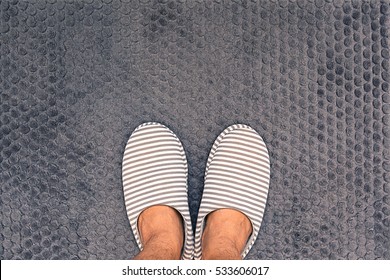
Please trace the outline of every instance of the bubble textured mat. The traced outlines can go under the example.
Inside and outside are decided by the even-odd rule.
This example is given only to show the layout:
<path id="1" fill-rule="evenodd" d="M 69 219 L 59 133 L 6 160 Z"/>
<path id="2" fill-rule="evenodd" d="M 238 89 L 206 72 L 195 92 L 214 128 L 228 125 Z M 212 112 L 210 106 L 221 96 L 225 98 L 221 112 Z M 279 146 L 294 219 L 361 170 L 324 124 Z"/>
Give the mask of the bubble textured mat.
<path id="1" fill-rule="evenodd" d="M 156 121 L 167 125 L 182 140 L 189 163 L 189 198 L 192 221 L 194 226 L 201 198 L 207 156 L 216 137 L 232 123 L 245 123 L 257 130 L 269 148 L 272 174 L 268 202 L 259 236 L 247 259 L 390 259 L 390 128 L 389 51 L 390 11 L 389 1 L 300 0 L 296 1 L 165 1 L 94 0 L 74 1 L 37 0 L 33 1 L 4 1 L 0 2 L 0 217 L 0 259 L 130 259 L 138 252 L 125 211 L 121 174 L 121 163 L 125 145 L 132 131 L 143 122 Z"/>

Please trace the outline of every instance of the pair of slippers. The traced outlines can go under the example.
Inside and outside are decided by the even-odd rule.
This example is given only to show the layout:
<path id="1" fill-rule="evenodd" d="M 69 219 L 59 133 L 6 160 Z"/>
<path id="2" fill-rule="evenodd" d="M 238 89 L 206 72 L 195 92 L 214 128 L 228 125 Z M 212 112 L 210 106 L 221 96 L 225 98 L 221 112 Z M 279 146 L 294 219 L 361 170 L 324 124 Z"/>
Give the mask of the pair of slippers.
<path id="1" fill-rule="evenodd" d="M 252 224 L 252 232 L 241 255 L 243 259 L 252 247 L 258 235 L 264 212 L 269 187 L 270 173 L 269 155 L 265 144 L 259 134 L 249 126 L 241 124 L 232 125 L 225 129 L 217 138 L 214 143 L 208 158 L 205 174 L 204 190 L 198 215 L 194 240 L 188 203 L 187 186 L 188 167 L 184 149 L 179 139 L 170 129 L 163 125 L 155 122 L 149 122 L 141 125 L 136 128 L 128 140 L 123 157 L 122 174 L 125 203 L 128 217 L 134 235 L 139 248 L 143 251 L 143 247 L 137 225 L 138 218 L 142 211 L 154 205 L 164 205 L 172 207 L 180 213 L 183 219 L 185 237 L 182 253 L 182 259 L 202 259 L 202 236 L 207 215 L 215 210 L 228 208 L 238 210 L 247 216 Z"/>

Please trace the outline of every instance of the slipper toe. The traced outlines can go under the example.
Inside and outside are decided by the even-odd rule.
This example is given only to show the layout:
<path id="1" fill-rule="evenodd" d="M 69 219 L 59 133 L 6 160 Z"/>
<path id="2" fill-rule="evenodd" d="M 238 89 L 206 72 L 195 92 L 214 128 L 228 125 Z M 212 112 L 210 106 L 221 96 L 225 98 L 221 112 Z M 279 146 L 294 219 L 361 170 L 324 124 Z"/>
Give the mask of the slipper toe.
<path id="1" fill-rule="evenodd" d="M 175 134 L 162 124 L 151 122 L 142 124 L 136 128 L 128 140 L 123 157 L 122 172 L 123 187 L 126 209 L 130 224 L 136 241 L 140 249 L 143 250 L 143 246 L 138 229 L 137 223 L 140 213 L 144 210 L 155 205 L 164 205 L 172 207 L 180 213 L 183 219 L 184 233 L 185 235 L 182 255 L 182 259 L 193 259 L 193 237 L 191 221 L 188 203 L 187 186 L 187 179 L 188 171 L 187 162 L 184 150 L 181 143 Z"/>
<path id="2" fill-rule="evenodd" d="M 252 224 L 252 233 L 247 242 L 240 257 L 245 258 L 255 241 L 259 232 L 265 208 L 268 192 L 270 176 L 270 167 L 268 151 L 264 142 L 260 135 L 253 129 L 247 125 L 237 124 L 225 129 L 217 138 L 210 152 L 206 168 L 204 189 L 201 204 L 199 210 L 195 235 L 195 246 L 194 259 L 201 259 L 202 255 L 202 246 L 201 241 L 204 229 L 205 221 L 206 216 L 213 211 L 220 209 L 228 208 L 238 210 L 247 216 Z"/>

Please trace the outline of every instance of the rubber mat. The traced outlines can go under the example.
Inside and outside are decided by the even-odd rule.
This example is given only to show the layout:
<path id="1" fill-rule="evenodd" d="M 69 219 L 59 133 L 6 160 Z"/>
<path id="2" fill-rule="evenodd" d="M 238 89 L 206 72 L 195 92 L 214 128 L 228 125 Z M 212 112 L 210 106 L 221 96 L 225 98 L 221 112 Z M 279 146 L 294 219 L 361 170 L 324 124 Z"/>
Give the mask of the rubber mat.
<path id="1" fill-rule="evenodd" d="M 36 0 L 28 1 L 0 1 L 0 135 L 1 231 L 0 259 L 130 259 L 138 252 L 125 211 L 121 177 L 121 162 L 126 142 L 134 128 L 145 121 L 158 121 L 168 126 L 182 140 L 189 163 L 189 196 L 192 221 L 194 225 L 201 198 L 207 156 L 215 139 L 224 128 L 235 123 L 245 123 L 257 130 L 264 139 L 270 152 L 272 177 L 265 216 L 258 239 L 246 259 L 390 259 L 390 126 L 389 51 L 390 9 L 388 1 L 299 0 L 295 1 L 161 1 L 95 0 L 73 1 Z"/>

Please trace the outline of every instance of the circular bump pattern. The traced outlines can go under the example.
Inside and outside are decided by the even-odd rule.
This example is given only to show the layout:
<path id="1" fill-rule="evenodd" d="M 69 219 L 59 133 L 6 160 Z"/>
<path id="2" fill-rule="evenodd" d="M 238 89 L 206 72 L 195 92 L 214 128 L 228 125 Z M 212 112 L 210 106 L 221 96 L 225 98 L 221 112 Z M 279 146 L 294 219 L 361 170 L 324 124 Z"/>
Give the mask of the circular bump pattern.
<path id="1" fill-rule="evenodd" d="M 219 132 L 233 123 L 246 123 L 258 131 L 268 146 L 271 162 L 271 182 L 268 203 L 258 239 L 248 255 L 247 259 L 389 259 L 390 175 L 389 19 L 390 7 L 386 1 L 347 1 L 335 0 L 285 1 L 137 1 L 10 1 L 0 2 L 0 218 L 0 259 L 129 259 L 138 252 L 125 212 L 121 182 L 121 162 L 124 148 L 131 131 L 142 122 L 158 121 L 170 127 L 183 142 L 189 165 L 189 200 L 192 220 L 194 227 L 203 189 L 204 171 L 209 150 Z"/>

